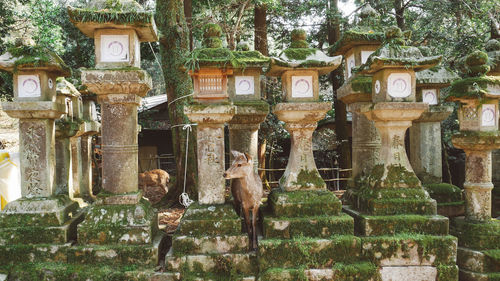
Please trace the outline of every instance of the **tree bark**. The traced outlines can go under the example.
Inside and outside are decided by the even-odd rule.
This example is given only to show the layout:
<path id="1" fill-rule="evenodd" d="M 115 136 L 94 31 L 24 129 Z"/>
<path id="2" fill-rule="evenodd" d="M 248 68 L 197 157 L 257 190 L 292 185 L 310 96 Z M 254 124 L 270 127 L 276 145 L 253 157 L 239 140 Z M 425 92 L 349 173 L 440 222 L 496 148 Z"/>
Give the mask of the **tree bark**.
<path id="1" fill-rule="evenodd" d="M 343 68 L 339 67 L 329 75 L 332 83 L 335 115 L 335 132 L 338 143 L 339 141 L 338 150 L 340 155 L 339 160 L 339 167 L 342 169 L 349 169 L 352 167 L 351 158 L 351 150 L 349 140 L 349 135 L 347 123 L 347 114 L 346 105 L 341 101 L 337 99 L 337 89 L 343 84 Z M 337 16 L 339 15 L 338 6 L 338 0 L 330 0 L 330 7 L 328 23 L 328 39 L 330 46 L 340 39 L 340 23 Z M 344 178 L 349 176 L 348 173 L 339 173 L 340 177 Z M 341 181 L 341 188 L 345 188 L 345 182 Z"/>
<path id="2" fill-rule="evenodd" d="M 254 11 L 254 25 L 255 29 L 254 34 L 254 45 L 256 50 L 262 53 L 263 55 L 268 56 L 268 51 L 267 28 L 267 6 L 264 4 L 260 5 L 256 5 Z"/>
<path id="3" fill-rule="evenodd" d="M 184 114 L 184 107 L 190 102 L 191 98 L 182 98 L 192 93 L 192 84 L 191 79 L 186 71 L 181 69 L 184 64 L 184 57 L 189 50 L 189 30 L 185 19 L 183 1 L 181 0 L 157 0 L 156 20 L 158 28 L 162 35 L 160 39 L 160 54 L 162 62 L 162 69 L 165 81 L 168 101 L 173 103 L 169 105 L 169 116 L 172 127 L 172 142 L 173 150 L 176 162 L 176 179 L 175 184 L 167 194 L 167 199 L 169 203 L 178 202 L 179 195 L 183 192 L 186 149 L 186 130 L 183 130 L 182 124 L 190 124 L 189 120 Z M 197 200 L 197 164 L 196 151 L 195 126 L 190 134 L 188 152 L 186 186 L 186 190 L 193 200 Z"/>
<path id="4" fill-rule="evenodd" d="M 184 0 L 184 12 L 187 24 L 189 31 L 189 44 L 190 50 L 193 50 L 194 46 L 193 36 L 192 25 L 192 0 Z"/>
<path id="5" fill-rule="evenodd" d="M 406 30 L 406 28 L 404 16 L 405 7 L 403 1 L 404 0 L 394 0 L 394 7 L 396 15 L 397 26 L 402 30 Z"/>

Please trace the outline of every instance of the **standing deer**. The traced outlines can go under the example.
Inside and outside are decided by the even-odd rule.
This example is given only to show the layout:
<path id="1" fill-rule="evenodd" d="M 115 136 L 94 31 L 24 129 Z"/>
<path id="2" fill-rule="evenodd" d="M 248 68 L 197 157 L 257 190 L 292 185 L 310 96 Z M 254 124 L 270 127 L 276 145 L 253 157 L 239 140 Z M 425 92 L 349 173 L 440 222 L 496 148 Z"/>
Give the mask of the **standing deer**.
<path id="1" fill-rule="evenodd" d="M 234 200 L 235 208 L 239 215 L 241 209 L 242 209 L 249 238 L 251 242 L 250 246 L 251 250 L 257 250 L 257 244 L 256 221 L 263 193 L 262 182 L 259 176 L 254 172 L 253 161 L 249 154 L 235 151 L 231 151 L 234 157 L 234 160 L 231 166 L 223 175 L 226 179 L 233 179 L 231 185 L 231 190 Z M 252 221 L 250 222 L 249 210 L 252 210 Z"/>

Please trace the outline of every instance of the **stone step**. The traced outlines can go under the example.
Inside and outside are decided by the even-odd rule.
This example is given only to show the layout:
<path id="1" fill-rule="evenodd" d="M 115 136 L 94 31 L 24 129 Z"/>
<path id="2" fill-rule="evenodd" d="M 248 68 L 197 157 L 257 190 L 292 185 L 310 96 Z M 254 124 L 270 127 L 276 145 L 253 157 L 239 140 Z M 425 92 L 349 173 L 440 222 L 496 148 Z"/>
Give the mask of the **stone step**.
<path id="1" fill-rule="evenodd" d="M 86 264 L 125 265 L 136 265 L 144 267 L 154 267 L 158 265 L 159 261 L 159 250 L 165 242 L 165 234 L 159 233 L 154 239 L 153 243 L 142 245 L 131 245 L 127 244 L 119 245 L 79 245 L 70 247 L 67 251 L 68 263 L 79 264 Z"/>
<path id="2" fill-rule="evenodd" d="M 433 266 L 384 266 L 379 269 L 380 279 L 382 281 L 394 281 L 398 280 L 411 281 L 427 281 L 431 280 L 446 281 L 458 281 L 458 267 L 455 265 L 438 265 L 437 267 Z"/>
<path id="3" fill-rule="evenodd" d="M 288 239 L 296 237 L 308 237 L 327 238 L 333 235 L 354 235 L 354 222 L 353 218 L 345 214 L 341 214 L 337 216 L 322 216 L 300 217 L 294 217 L 290 218 L 284 217 L 268 217 L 264 216 L 263 223 L 263 232 L 265 238 L 279 238 Z"/>
<path id="4" fill-rule="evenodd" d="M 436 264 L 447 265 L 455 265 L 457 256 L 457 238 L 452 236 L 440 236 L 413 234 L 399 234 L 392 236 L 387 236 L 365 237 L 361 238 L 362 250 L 362 256 L 368 260 L 380 266 L 431 266 Z"/>
<path id="5" fill-rule="evenodd" d="M 360 210 L 367 213 L 371 215 L 403 215 L 407 214 L 428 215 L 435 215 L 437 212 L 437 204 L 435 200 L 431 199 L 413 199 L 393 198 L 383 199 L 369 199 L 359 205 L 361 206 Z"/>
<path id="6" fill-rule="evenodd" d="M 75 241 L 77 237 L 77 226 L 84 218 L 84 213 L 81 212 L 76 214 L 73 218 L 67 221 L 61 226 L 46 226 L 20 225 L 16 227 L 10 227 L 0 228 L 0 245 L 27 244 L 63 244 L 69 241 Z"/>
<path id="7" fill-rule="evenodd" d="M 168 279 L 164 281 L 178 281 L 184 280 L 195 281 L 254 281 L 258 279 L 255 276 L 237 275 L 231 275 L 230 273 L 224 274 L 202 273 L 194 273 L 192 272 L 183 274 L 178 272 L 173 273 L 169 273 L 172 277 L 172 279 Z M 162 279 L 158 281 L 163 281 Z"/>
<path id="8" fill-rule="evenodd" d="M 94 204 L 88 208 L 85 220 L 78 225 L 78 243 L 82 245 L 101 245 L 120 244 L 141 245 L 151 243 L 157 230 L 157 216 L 150 203 L 142 199 L 138 204 L 104 205 Z"/>
<path id="9" fill-rule="evenodd" d="M 341 235 L 326 239 L 302 238 L 296 238 L 288 240 L 276 239 L 265 239 L 259 241 L 259 267 L 262 272 L 270 268 L 290 268 L 301 267 L 322 269 L 329 268 L 336 262 L 351 262 L 359 260 L 361 253 L 361 239 L 350 235 Z"/>
<path id="10" fill-rule="evenodd" d="M 17 264 L 13 267 L 8 268 L 3 266 L 0 269 L 3 272 L 8 272 L 8 280 L 29 281 L 50 281 L 57 280 L 86 281 L 118 280 L 137 281 L 176 281 L 181 279 L 176 279 L 176 274 L 159 272 L 156 272 L 154 267 L 149 268 L 145 268 L 135 265 L 120 266 L 100 265 L 79 265 L 60 263 L 51 263 L 39 263 Z"/>
<path id="11" fill-rule="evenodd" d="M 165 262 L 167 271 L 171 272 L 196 273 L 207 273 L 224 274 L 231 273 L 235 275 L 244 275 L 246 274 L 251 275 L 258 271 L 256 253 L 242 253 L 199 255 L 191 255 L 175 256 L 172 250 L 166 255 Z"/>
<path id="12" fill-rule="evenodd" d="M 401 215 L 377 216 L 365 215 L 353 209 L 348 206 L 344 206 L 342 210 L 354 218 L 355 231 L 357 235 L 366 236 L 373 236 L 390 235 L 402 233 L 417 233 L 435 235 L 447 235 L 449 227 L 449 220 L 445 217 L 437 215 Z"/>
<path id="13" fill-rule="evenodd" d="M 244 234 L 239 235 L 219 236 L 196 237 L 181 235 L 173 235 L 172 244 L 173 252 L 177 255 L 217 254 L 230 253 L 243 253 L 249 250 L 249 242 L 248 235 Z"/>
<path id="14" fill-rule="evenodd" d="M 458 247 L 457 256 L 457 263 L 460 268 L 468 271 L 484 273 L 500 273 L 500 250 L 491 250 L 479 251 L 466 248 L 462 247 Z"/>
<path id="15" fill-rule="evenodd" d="M 464 269 L 460 269 L 459 272 L 459 280 L 462 281 L 493 281 L 500 280 L 500 272 L 498 273 L 482 273 L 470 271 Z"/>
<path id="16" fill-rule="evenodd" d="M 493 220 L 486 222 L 468 222 L 462 217 L 452 218 L 450 224 L 450 233 L 459 238 L 459 246 L 477 250 L 500 249 L 500 220 Z"/>
<path id="17" fill-rule="evenodd" d="M 24 263 L 41 262 L 66 262 L 67 258 L 67 250 L 71 247 L 71 243 L 67 243 L 65 244 L 26 244 L 8 245 L 0 246 L 0 265 L 8 265 Z"/>
<path id="18" fill-rule="evenodd" d="M 352 263 L 348 264 L 338 263 L 334 264 L 332 268 L 320 269 L 290 268 L 272 268 L 268 269 L 261 274 L 259 280 L 262 281 L 294 281 L 298 280 L 319 281 L 344 281 L 348 280 L 371 281 L 379 280 L 378 267 L 371 263 L 365 262 L 359 262 L 357 263 Z"/>
<path id="19" fill-rule="evenodd" d="M 324 216 L 328 215 L 333 216 L 340 214 L 342 205 L 341 201 L 331 192 L 327 190 L 316 190 L 286 192 L 279 189 L 273 189 L 268 198 L 270 211 L 276 217 L 292 217 L 315 216 Z"/>
<path id="20" fill-rule="evenodd" d="M 208 235 L 210 236 L 225 235 L 238 235 L 242 233 L 241 221 L 240 218 L 232 219 L 215 219 L 202 219 L 196 220 L 186 219 L 182 219 L 176 233 L 180 235 L 195 236 L 200 236 L 200 237 Z"/>

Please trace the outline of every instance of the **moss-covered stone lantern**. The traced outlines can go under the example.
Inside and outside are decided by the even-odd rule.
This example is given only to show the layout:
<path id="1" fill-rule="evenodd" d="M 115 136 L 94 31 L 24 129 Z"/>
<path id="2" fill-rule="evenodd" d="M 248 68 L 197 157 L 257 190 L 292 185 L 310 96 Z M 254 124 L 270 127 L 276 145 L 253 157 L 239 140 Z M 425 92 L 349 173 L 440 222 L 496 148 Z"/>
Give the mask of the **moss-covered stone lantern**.
<path id="1" fill-rule="evenodd" d="M 469 280 L 491 280 L 488 276 L 500 274 L 498 268 L 470 266 L 471 260 L 474 256 L 474 263 L 480 263 L 485 264 L 490 258 L 490 253 L 497 253 L 500 249 L 500 221 L 491 217 L 492 175 L 492 162 L 492 150 L 500 148 L 500 134 L 498 128 L 498 103 L 500 99 L 500 76 L 486 76 L 490 69 L 488 55 L 480 50 L 468 55 L 465 61 L 468 72 L 467 77 L 452 83 L 447 100 L 460 102 L 459 111 L 460 132 L 452 137 L 452 143 L 456 148 L 463 149 L 466 155 L 465 164 L 465 180 L 464 184 L 465 204 L 465 217 L 454 218 L 451 224 L 452 234 L 458 237 L 460 246 L 458 250 L 457 263 L 460 268 L 460 275 Z"/>
<path id="2" fill-rule="evenodd" d="M 96 68 L 100 69 L 122 67 L 135 67 L 140 68 L 140 42 L 153 42 L 158 40 L 153 14 L 149 12 L 144 11 L 141 5 L 132 0 L 98 0 L 92 2 L 88 8 L 77 8 L 69 7 L 68 10 L 70 21 L 87 36 L 94 39 L 95 47 L 95 58 Z"/>
<path id="3" fill-rule="evenodd" d="M 421 71 L 416 73 L 416 85 L 417 101 L 429 104 L 429 109 L 423 113 L 421 117 L 413 121 L 413 125 L 410 129 L 410 162 L 415 172 L 423 184 L 434 184 L 441 183 L 442 179 L 442 162 L 441 139 L 441 122 L 445 120 L 453 111 L 453 107 L 449 106 L 440 105 L 440 89 L 449 86 L 452 81 L 458 79 L 458 75 L 442 66 L 438 66 L 433 68 Z M 420 47 L 421 51 L 426 51 L 426 48 Z"/>
<path id="4" fill-rule="evenodd" d="M 370 4 L 366 4 L 360 11 L 358 17 L 361 19 L 358 25 L 344 32 L 339 40 L 329 48 L 329 54 L 334 55 L 342 55 L 344 58 L 344 75 L 346 80 L 353 76 L 353 68 L 358 67 L 366 62 L 368 58 L 374 51 L 378 49 L 380 45 L 384 40 L 384 34 L 378 27 L 379 25 L 378 20 L 379 16 L 378 12 L 371 7 Z"/>
<path id="5" fill-rule="evenodd" d="M 18 40 L 15 47 L 9 48 L 6 53 L 0 56 L 0 70 L 14 73 L 14 102 L 2 102 L 2 108 L 9 116 L 19 119 L 21 188 L 22 198 L 8 203 L 0 215 L 0 252 L 10 260 L 14 257 L 16 262 L 38 262 L 40 243 L 55 250 L 44 256 L 44 260 L 54 259 L 60 253 L 58 249 L 71 240 L 76 239 L 76 225 L 83 217 L 83 213 L 78 211 L 78 204 L 70 200 L 68 196 L 63 194 L 57 194 L 54 179 L 56 165 L 55 144 L 55 119 L 59 118 L 65 114 L 65 105 L 60 103 L 56 102 L 56 78 L 62 76 L 70 76 L 70 70 L 54 52 L 41 47 Z"/>
<path id="6" fill-rule="evenodd" d="M 344 56 L 344 64 L 346 67 L 344 74 L 346 81 L 337 91 L 337 98 L 347 105 L 348 109 L 352 114 L 352 178 L 357 178 L 362 174 L 370 171 L 377 162 L 380 146 L 380 137 L 372 121 L 368 120 L 358 109 L 364 103 L 371 102 L 371 97 L 372 77 L 369 75 L 360 75 L 353 72 L 353 68 L 362 65 L 368 58 L 382 43 L 385 37 L 384 33 L 377 27 L 380 26 L 378 13 L 367 3 L 361 10 L 359 14 L 360 21 L 358 25 L 344 32 L 339 40 L 329 48 L 330 55 L 340 55 Z M 350 188 L 356 188 L 352 180 L 349 183 Z"/>

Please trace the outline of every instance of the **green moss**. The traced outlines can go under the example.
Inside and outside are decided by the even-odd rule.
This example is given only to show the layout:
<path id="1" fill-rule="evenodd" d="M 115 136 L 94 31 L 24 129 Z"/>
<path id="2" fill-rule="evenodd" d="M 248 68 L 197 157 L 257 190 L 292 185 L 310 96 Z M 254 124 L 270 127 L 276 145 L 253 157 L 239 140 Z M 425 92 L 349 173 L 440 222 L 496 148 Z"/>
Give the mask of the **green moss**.
<path id="1" fill-rule="evenodd" d="M 468 66 L 474 66 L 483 65 L 488 63 L 488 56 L 485 52 L 479 51 L 474 51 L 474 52 L 470 54 L 467 56 L 465 61 Z"/>
<path id="2" fill-rule="evenodd" d="M 499 41 L 495 39 L 490 39 L 485 45 L 485 50 L 489 52 L 500 51 L 500 41 Z"/>
<path id="3" fill-rule="evenodd" d="M 213 23 L 208 23 L 203 26 L 203 36 L 204 38 L 217 37 L 221 37 L 222 35 L 222 31 L 221 27 L 217 24 Z"/>
<path id="4" fill-rule="evenodd" d="M 351 86 L 353 91 L 364 93 L 372 93 L 372 78 L 371 76 L 357 75 L 351 81 Z"/>
<path id="5" fill-rule="evenodd" d="M 269 105 L 268 103 L 264 101 L 259 101 L 250 100 L 246 101 L 235 101 L 234 104 L 236 106 L 246 107 L 250 107 L 257 111 L 262 112 L 269 111 L 270 106 Z"/>
<path id="6" fill-rule="evenodd" d="M 436 266 L 437 272 L 437 281 L 454 281 L 458 280 L 459 272 L 458 267 L 455 265 L 446 265 L 440 264 Z"/>
<path id="7" fill-rule="evenodd" d="M 307 48 L 295 48 L 291 46 L 291 48 L 286 49 L 282 52 L 285 54 L 288 59 L 297 60 L 305 60 L 310 56 L 315 54 L 316 50 L 315 49 Z"/>
<path id="8" fill-rule="evenodd" d="M 19 46 L 6 49 L 14 58 L 17 58 L 14 63 L 14 72 L 23 67 L 34 67 L 55 66 L 61 69 L 61 72 L 65 72 L 70 73 L 71 71 L 69 68 L 57 54 L 45 48 L 38 46 Z"/>
<path id="9" fill-rule="evenodd" d="M 338 215 L 341 210 L 341 202 L 333 193 L 327 190 L 312 190 L 302 191 L 303 190 L 287 192 L 277 188 L 272 190 L 268 198 L 270 208 L 274 215 L 280 217 L 301 217 L 310 216 L 333 215 Z"/>
<path id="10" fill-rule="evenodd" d="M 378 268 L 375 264 L 368 262 L 360 262 L 358 263 L 334 263 L 333 269 L 335 272 L 335 278 L 339 280 L 348 281 L 364 281 L 368 280 L 377 281 L 382 280 L 378 272 Z"/>
<path id="11" fill-rule="evenodd" d="M 297 40 L 299 41 L 294 41 L 290 44 L 290 48 L 307 48 L 309 47 L 309 43 L 308 45 L 307 41 L 303 40 Z"/>
<path id="12" fill-rule="evenodd" d="M 422 215 L 417 215 L 405 214 L 403 215 L 394 215 L 372 216 L 363 215 L 359 217 L 357 228 L 357 232 L 363 235 L 372 236 L 391 235 L 396 234 L 407 233 L 424 234 L 439 235 L 448 234 L 448 221 L 445 217 Z"/>
<path id="13" fill-rule="evenodd" d="M 291 33 L 291 40 L 292 42 L 297 41 L 306 40 L 307 38 L 307 34 L 305 30 L 301 29 L 293 29 Z"/>
<path id="14" fill-rule="evenodd" d="M 348 47 L 355 44 L 359 44 L 365 42 L 373 44 L 382 43 L 385 39 L 384 33 L 380 32 L 376 29 L 371 27 L 356 27 L 343 33 L 339 41 L 338 41 L 333 45 L 329 47 L 329 54 L 332 55 L 344 52 L 346 49 Z"/>
<path id="15" fill-rule="evenodd" d="M 479 77 L 472 77 L 466 78 L 453 82 L 450 89 L 448 96 L 446 98 L 448 101 L 454 98 L 477 99 L 485 99 L 483 95 L 487 94 L 487 89 L 486 91 L 488 85 L 495 85 L 500 86 L 500 79 L 496 76 L 483 76 Z"/>
<path id="16" fill-rule="evenodd" d="M 297 180 L 291 183 L 294 185 L 299 186 L 303 188 L 309 188 L 314 187 L 318 188 L 325 187 L 325 183 L 324 181 L 317 170 L 306 170 L 302 169 L 297 176 Z"/>
<path id="17" fill-rule="evenodd" d="M 112 23 L 116 24 L 121 25 L 125 24 L 130 25 L 142 26 L 147 25 L 154 23 L 154 16 L 152 12 L 140 11 L 122 11 L 122 9 L 110 9 L 96 10 L 92 9 L 76 8 L 68 7 L 68 12 L 70 19 L 73 23 Z"/>
<path id="18" fill-rule="evenodd" d="M 429 193 L 429 195 L 439 203 L 444 203 L 462 201 L 462 190 L 458 187 L 451 184 L 445 183 L 440 183 L 436 184 L 428 184 L 423 186 Z"/>
<path id="19" fill-rule="evenodd" d="M 459 246 L 465 247 L 478 250 L 495 249 L 500 249 L 500 221 L 495 219 L 485 222 L 479 222 L 467 221 L 462 218 L 454 218 L 451 222 L 450 232 L 459 238 Z"/>

